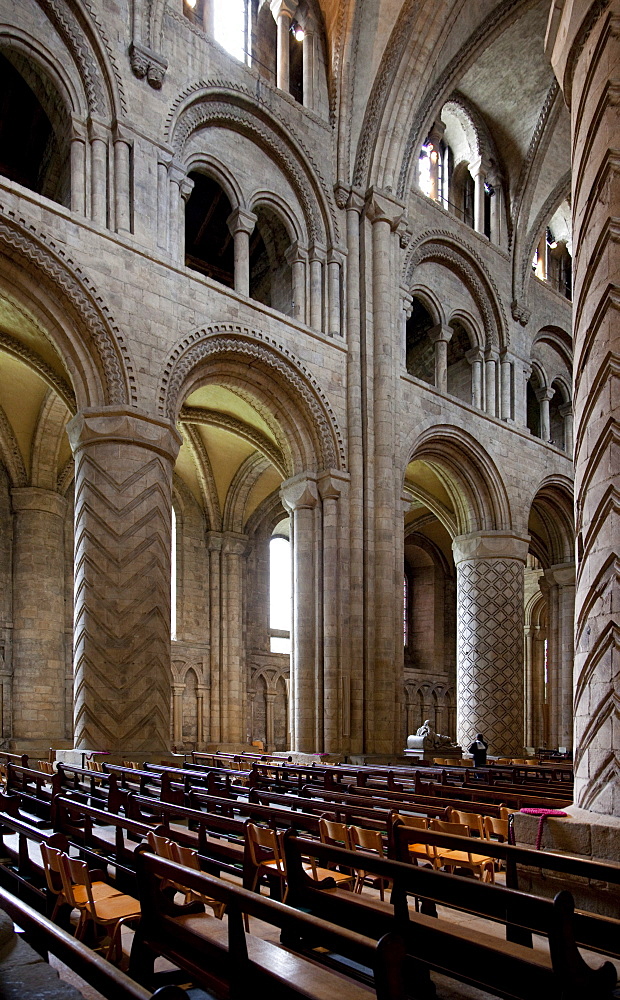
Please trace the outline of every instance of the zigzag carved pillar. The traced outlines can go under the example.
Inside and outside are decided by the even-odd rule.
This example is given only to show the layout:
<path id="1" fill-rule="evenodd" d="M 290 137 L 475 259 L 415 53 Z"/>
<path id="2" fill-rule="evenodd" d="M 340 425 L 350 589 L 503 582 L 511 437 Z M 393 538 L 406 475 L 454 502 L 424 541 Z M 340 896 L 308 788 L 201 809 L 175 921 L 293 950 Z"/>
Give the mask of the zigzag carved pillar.
<path id="1" fill-rule="evenodd" d="M 64 521 L 67 504 L 63 496 L 53 491 L 32 487 L 25 487 L 12 490 L 12 505 L 14 514 L 13 577 L 13 734 L 20 752 L 30 745 L 48 745 L 64 738 L 65 662 L 64 621 L 65 611 L 64 598 L 65 582 Z"/>
<path id="2" fill-rule="evenodd" d="M 619 816 L 620 808 L 620 586 L 620 185 L 620 167 L 618 158 L 620 86 L 620 1 L 590 3 L 576 0 L 555 13 L 550 22 L 548 41 L 553 67 L 571 111 L 572 136 L 573 240 L 577 249 L 574 264 L 574 345 L 575 475 L 577 546 L 574 689 L 575 729 L 575 799 L 577 806 L 599 814 Z"/>
<path id="3" fill-rule="evenodd" d="M 168 747 L 170 736 L 170 589 L 171 485 L 173 464 L 180 445 L 180 437 L 171 424 L 124 408 L 107 408 L 82 410 L 67 427 L 75 459 L 76 472 L 75 524 L 74 711 L 76 748 L 132 752 L 160 751 Z"/>
<path id="4" fill-rule="evenodd" d="M 456 537 L 453 542 L 454 559 L 457 569 L 457 741 L 466 749 L 479 731 L 485 734 L 491 754 L 522 756 L 524 744 L 523 613 L 524 599 L 524 568 L 528 547 L 528 540 L 495 530 Z"/>

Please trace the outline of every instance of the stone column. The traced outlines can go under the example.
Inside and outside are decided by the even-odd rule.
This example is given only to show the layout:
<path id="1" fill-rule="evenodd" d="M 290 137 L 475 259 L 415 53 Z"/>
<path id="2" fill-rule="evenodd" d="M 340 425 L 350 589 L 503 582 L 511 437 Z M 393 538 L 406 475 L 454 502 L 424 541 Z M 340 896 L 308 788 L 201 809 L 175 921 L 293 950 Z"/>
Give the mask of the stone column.
<path id="1" fill-rule="evenodd" d="M 322 688 L 322 676 L 317 678 L 318 655 L 316 625 L 317 589 L 319 568 L 316 563 L 315 509 L 319 500 L 315 476 L 303 473 L 282 484 L 280 492 L 283 504 L 290 514 L 293 550 L 293 598 L 291 676 L 291 709 L 293 750 L 312 753 L 315 749 L 317 722 L 317 690 Z"/>
<path id="2" fill-rule="evenodd" d="M 221 700 L 223 688 L 221 674 L 221 646 L 222 642 L 221 631 L 221 569 L 223 536 L 221 532 L 209 531 L 207 535 L 207 547 L 209 554 L 209 614 L 211 697 L 210 729 L 211 740 L 216 743 L 222 740 Z"/>
<path id="3" fill-rule="evenodd" d="M 157 171 L 157 243 L 159 248 L 165 250 L 169 250 L 169 189 L 170 185 L 168 177 L 168 173 L 171 161 L 171 156 L 161 154 L 158 158 Z"/>
<path id="4" fill-rule="evenodd" d="M 228 217 L 227 224 L 234 241 L 234 286 L 236 291 L 245 296 L 249 296 L 250 280 L 249 266 L 250 262 L 250 236 L 254 229 L 257 219 L 255 214 L 237 208 Z"/>
<path id="5" fill-rule="evenodd" d="M 329 754 L 341 751 L 341 724 L 340 699 L 341 691 L 339 645 L 340 628 L 344 609 L 341 604 L 339 537 L 338 522 L 338 504 L 344 480 L 339 473 L 325 473 L 319 477 L 318 486 L 322 504 L 322 541 L 323 665 L 323 705 L 319 706 L 323 724 L 323 741 L 321 749 Z"/>
<path id="6" fill-rule="evenodd" d="M 552 694 L 551 702 L 555 709 L 550 720 L 553 729 L 550 735 L 553 744 L 553 735 L 557 740 L 557 746 L 573 747 L 573 688 L 572 684 L 574 661 L 575 566 L 571 563 L 555 565 L 545 570 L 544 577 L 548 590 L 549 626 L 550 639 L 548 657 L 553 667 L 555 690 Z"/>
<path id="7" fill-rule="evenodd" d="M 469 172 L 474 181 L 474 228 L 477 233 L 484 234 L 485 183 L 487 170 L 487 165 L 481 156 L 469 164 Z"/>
<path id="8" fill-rule="evenodd" d="M 498 355 L 495 350 L 491 349 L 486 351 L 485 370 L 485 410 L 487 414 L 494 417 L 497 416 L 497 391 L 496 387 Z"/>
<path id="9" fill-rule="evenodd" d="M 86 214 L 86 185 L 85 181 L 86 173 L 86 144 L 87 138 L 84 126 L 75 120 L 72 122 L 71 145 L 71 210 L 82 216 Z"/>
<path id="10" fill-rule="evenodd" d="M 343 253 L 332 249 L 328 253 L 327 260 L 328 282 L 328 332 L 330 336 L 341 336 L 341 276 L 343 269 Z"/>
<path id="11" fill-rule="evenodd" d="M 197 743 L 199 749 L 204 746 L 205 742 L 205 695 L 208 695 L 208 687 L 201 685 L 197 685 L 196 689 L 197 707 Z"/>
<path id="12" fill-rule="evenodd" d="M 59 493 L 33 487 L 12 489 L 12 504 L 14 515 L 13 570 L 13 734 L 20 752 L 30 745 L 43 749 L 65 738 L 65 691 L 64 600 L 65 578 L 64 525 L 67 503 Z"/>
<path id="13" fill-rule="evenodd" d="M 497 173 L 487 172 L 487 183 L 491 186 L 492 190 L 490 208 L 490 224 L 491 240 L 495 245 L 500 246 L 502 237 L 502 188 L 501 179 Z"/>
<path id="14" fill-rule="evenodd" d="M 172 684 L 172 713 L 173 717 L 172 736 L 173 744 L 178 747 L 183 741 L 183 696 L 185 689 L 185 684 Z"/>
<path id="15" fill-rule="evenodd" d="M 447 347 L 453 333 L 452 328 L 439 325 L 429 330 L 428 335 L 429 339 L 434 343 L 435 349 L 435 387 L 441 392 L 446 394 L 448 390 L 447 375 Z"/>
<path id="16" fill-rule="evenodd" d="M 537 747 L 534 741 L 534 720 L 535 706 L 534 695 L 533 630 L 532 626 L 525 626 L 524 631 L 524 718 L 525 746 Z"/>
<path id="17" fill-rule="evenodd" d="M 524 742 L 523 651 L 524 566 L 528 548 L 528 540 L 502 531 L 477 532 L 454 538 L 452 545 L 457 572 L 457 739 L 465 749 L 480 731 L 485 733 L 492 753 L 522 756 Z"/>
<path id="18" fill-rule="evenodd" d="M 223 742 L 246 743 L 246 703 L 247 699 L 243 634 L 244 581 L 244 557 L 247 551 L 247 536 L 231 532 L 224 532 L 222 541 L 221 622 L 222 647 L 221 652 L 221 738 Z"/>
<path id="19" fill-rule="evenodd" d="M 114 135 L 114 170 L 115 222 L 117 232 L 131 232 L 131 202 L 130 177 L 130 162 L 132 141 L 125 129 L 117 124 Z"/>
<path id="20" fill-rule="evenodd" d="M 103 749 L 127 754 L 145 751 L 159 752 L 168 748 L 170 727 L 170 572 L 172 468 L 182 439 L 172 424 L 121 406 L 82 410 L 66 428 L 75 458 L 75 609 L 74 614 L 75 746 L 80 749 Z"/>
<path id="21" fill-rule="evenodd" d="M 314 89 L 315 67 L 315 49 L 316 27 L 315 19 L 309 12 L 305 17 L 303 25 L 304 30 L 303 47 L 303 105 L 311 110 L 315 110 L 315 96 Z"/>
<path id="22" fill-rule="evenodd" d="M 483 379 L 483 366 L 484 360 L 482 352 L 480 348 L 476 347 L 466 353 L 466 357 L 471 366 L 472 405 L 476 408 L 482 410 L 483 396 L 482 397 Z"/>
<path id="23" fill-rule="evenodd" d="M 180 262 L 184 261 L 185 246 L 184 207 L 190 195 L 194 185 L 192 180 L 187 176 L 184 168 L 173 161 L 169 170 L 169 203 L 168 207 L 169 223 L 169 230 L 168 249 L 173 258 Z"/>
<path id="24" fill-rule="evenodd" d="M 325 259 L 325 247 L 315 242 L 310 249 L 310 326 L 314 329 L 321 331 L 323 330 L 323 266 Z"/>
<path id="25" fill-rule="evenodd" d="M 277 42 L 276 83 L 277 87 L 288 92 L 290 83 L 289 78 L 289 52 L 291 23 L 298 5 L 297 0 L 271 0 L 270 7 L 277 25 Z"/>
<path id="26" fill-rule="evenodd" d="M 265 694 L 265 731 L 267 748 L 273 748 L 275 743 L 274 730 L 274 706 L 276 698 L 276 693 L 267 691 Z"/>
<path id="27" fill-rule="evenodd" d="M 394 404 L 396 394 L 397 362 L 394 333 L 395 307 L 398 303 L 398 281 L 395 264 L 396 242 L 395 231 L 402 217 L 404 207 L 374 188 L 367 195 L 367 216 L 372 226 L 373 368 L 374 473 L 373 477 L 374 497 L 373 527 L 374 531 L 374 571 L 377 588 L 372 596 L 374 628 L 374 662 L 372 666 L 372 729 L 366 733 L 369 752 L 394 752 L 401 741 L 401 734 L 396 724 L 403 686 L 402 641 L 398 642 L 394 626 L 394 608 L 402 587 L 402 562 L 398 563 L 396 537 L 402 537 L 402 519 L 400 509 L 401 471 L 394 468 L 396 434 Z"/>
<path id="28" fill-rule="evenodd" d="M 307 247 L 302 246 L 299 242 L 294 242 L 284 254 L 291 269 L 293 304 L 293 318 L 302 323 L 307 323 L 306 294 L 306 272 L 308 257 Z"/>
<path id="29" fill-rule="evenodd" d="M 571 402 L 568 402 L 559 407 L 559 412 L 563 419 L 564 439 L 564 449 L 570 458 L 572 458 L 574 449 L 573 424 L 573 407 Z"/>
<path id="30" fill-rule="evenodd" d="M 504 420 L 509 420 L 513 418 L 512 397 L 512 364 L 505 349 L 501 352 L 500 359 L 500 417 Z"/>
<path id="31" fill-rule="evenodd" d="M 94 222 L 103 226 L 107 226 L 107 179 L 108 175 L 107 158 L 107 149 L 108 133 L 103 125 L 91 119 L 89 125 L 90 153 L 91 163 L 90 167 L 91 189 L 91 217 Z"/>
<path id="32" fill-rule="evenodd" d="M 540 437 L 545 443 L 549 443 L 550 439 L 550 413 L 549 404 L 554 395 L 554 389 L 545 387 L 536 392 L 536 397 L 540 405 Z"/>
<path id="33" fill-rule="evenodd" d="M 440 200 L 441 194 L 439 187 L 439 161 L 441 154 L 440 145 L 445 129 L 445 124 L 440 120 L 436 120 L 433 124 L 428 139 L 432 147 L 430 154 L 430 197 L 434 200 Z"/>

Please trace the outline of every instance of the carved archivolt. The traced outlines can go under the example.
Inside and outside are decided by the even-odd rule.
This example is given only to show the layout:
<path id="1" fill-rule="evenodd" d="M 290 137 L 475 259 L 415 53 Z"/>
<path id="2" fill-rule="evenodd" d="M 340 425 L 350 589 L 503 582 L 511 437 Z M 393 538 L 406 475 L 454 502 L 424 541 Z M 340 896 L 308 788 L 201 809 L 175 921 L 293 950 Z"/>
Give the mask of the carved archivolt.
<path id="1" fill-rule="evenodd" d="M 505 346 L 510 342 L 508 326 L 498 290 L 492 278 L 488 273 L 484 262 L 470 246 L 455 245 L 453 235 L 449 231 L 433 230 L 421 234 L 411 245 L 407 253 L 403 270 L 405 287 L 411 287 L 416 267 L 425 262 L 437 262 L 458 273 L 464 281 L 480 309 L 488 342 L 497 347 Z"/>
<path id="2" fill-rule="evenodd" d="M 220 358 L 236 358 L 252 369 L 263 368 L 288 392 L 299 408 L 297 416 L 300 423 L 305 425 L 311 438 L 316 441 L 317 454 L 306 457 L 307 461 L 313 461 L 321 468 L 346 469 L 346 463 L 343 439 L 331 406 L 312 375 L 282 346 L 262 333 L 232 324 L 218 324 L 194 332 L 176 347 L 167 363 L 161 378 L 158 407 L 161 414 L 175 420 L 191 378 L 205 361 Z"/>
<path id="3" fill-rule="evenodd" d="M 39 285 L 47 287 L 56 300 L 60 299 L 64 308 L 90 349 L 90 353 L 102 376 L 104 400 L 94 399 L 80 400 L 79 405 L 95 405 L 100 403 L 137 405 L 137 396 L 132 365 L 120 332 L 90 281 L 79 267 L 72 262 L 63 249 L 37 231 L 23 219 L 18 219 L 0 204 L 0 253 L 13 262 Z M 68 406 L 72 407 L 71 397 L 67 400 L 64 393 L 55 387 Z"/>
<path id="4" fill-rule="evenodd" d="M 169 113 L 166 125 L 166 138 L 180 159 L 189 137 L 197 130 L 210 126 L 223 125 L 244 134 L 267 152 L 289 178 L 302 204 L 308 229 L 312 238 L 319 241 L 338 242 L 339 232 L 333 196 L 309 152 L 291 128 L 291 124 L 264 107 L 259 98 L 257 110 L 256 94 L 227 81 L 212 80 L 199 82 L 182 93 Z"/>
<path id="5" fill-rule="evenodd" d="M 0 405 L 0 458 L 8 473 L 12 487 L 21 487 L 27 485 L 27 474 L 20 449 L 12 427 L 6 416 L 4 409 Z"/>

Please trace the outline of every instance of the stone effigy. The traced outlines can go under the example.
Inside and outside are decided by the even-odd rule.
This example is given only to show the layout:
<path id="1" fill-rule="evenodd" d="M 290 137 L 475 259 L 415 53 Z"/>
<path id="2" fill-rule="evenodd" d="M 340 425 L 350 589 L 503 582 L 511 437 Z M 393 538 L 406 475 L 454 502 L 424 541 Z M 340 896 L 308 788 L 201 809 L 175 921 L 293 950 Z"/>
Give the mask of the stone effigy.
<path id="1" fill-rule="evenodd" d="M 441 748 L 457 748 L 451 738 L 437 733 L 428 719 L 418 728 L 417 733 L 407 736 L 407 750 L 423 750 Z"/>

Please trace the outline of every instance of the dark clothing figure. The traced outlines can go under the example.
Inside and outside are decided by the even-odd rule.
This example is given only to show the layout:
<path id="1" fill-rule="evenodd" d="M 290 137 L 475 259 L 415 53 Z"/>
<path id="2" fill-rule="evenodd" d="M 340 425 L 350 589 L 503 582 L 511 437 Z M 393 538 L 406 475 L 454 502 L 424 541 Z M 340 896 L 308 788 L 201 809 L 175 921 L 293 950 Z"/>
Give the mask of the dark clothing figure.
<path id="1" fill-rule="evenodd" d="M 484 738 L 482 734 L 478 733 L 475 740 L 468 749 L 471 754 L 473 755 L 475 768 L 486 766 L 487 760 L 487 755 L 488 743 Z"/>

